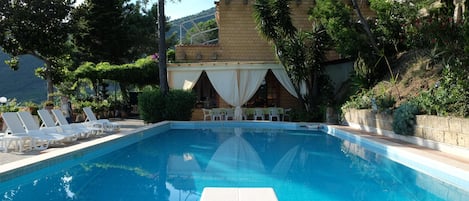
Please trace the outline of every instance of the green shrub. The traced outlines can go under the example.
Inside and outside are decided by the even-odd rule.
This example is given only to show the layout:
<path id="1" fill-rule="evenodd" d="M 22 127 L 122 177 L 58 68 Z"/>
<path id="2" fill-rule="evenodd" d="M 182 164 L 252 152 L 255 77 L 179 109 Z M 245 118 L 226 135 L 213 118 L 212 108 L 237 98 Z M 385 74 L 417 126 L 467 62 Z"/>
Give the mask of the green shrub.
<path id="1" fill-rule="evenodd" d="M 342 111 L 346 111 L 348 109 L 371 109 L 372 105 L 372 99 L 373 95 L 372 95 L 371 91 L 363 91 L 351 96 L 349 100 L 345 102 L 342 106 Z"/>
<path id="2" fill-rule="evenodd" d="M 313 114 L 308 112 L 304 110 L 296 109 L 292 109 L 289 114 L 290 120 L 290 121 L 295 122 L 309 122 L 313 121 L 314 117 L 314 115 Z"/>
<path id="3" fill-rule="evenodd" d="M 166 115 L 166 120 L 170 120 L 187 121 L 191 119 L 192 114 L 192 110 L 196 102 L 196 97 L 194 93 L 189 92 L 181 90 L 171 90 L 168 94 L 166 98 L 166 103 L 167 103 L 165 107 L 166 111 L 165 113 L 167 116 Z"/>
<path id="4" fill-rule="evenodd" d="M 415 101 L 424 113 L 430 115 L 448 116 L 465 117 L 469 117 L 469 90 L 469 80 L 468 82 L 469 73 L 460 62 L 452 62 L 445 65 L 442 71 L 442 78 L 428 91 L 422 92 L 415 99 Z"/>
<path id="5" fill-rule="evenodd" d="M 142 93 L 138 95 L 138 108 L 140 116 L 145 122 L 149 122 L 150 123 L 162 121 L 164 116 L 163 112 L 166 104 L 164 99 L 163 96 L 159 90 L 147 90 L 142 92 Z"/>
<path id="6" fill-rule="evenodd" d="M 193 93 L 185 91 L 179 90 L 170 90 L 166 97 L 157 89 L 150 89 L 142 92 L 138 97 L 138 107 L 141 118 L 146 122 L 152 123 L 167 120 L 178 120 L 182 121 L 191 119 L 192 110 L 196 101 L 196 97 Z"/>
<path id="7" fill-rule="evenodd" d="M 4 112 L 15 112 L 19 111 L 19 104 L 18 104 L 16 99 L 12 99 L 8 100 L 8 102 L 4 104 L 0 104 L 0 114 Z"/>
<path id="8" fill-rule="evenodd" d="M 393 123 L 392 125 L 393 129 L 396 134 L 407 135 L 413 135 L 414 133 L 414 127 L 416 123 L 416 116 L 419 112 L 418 108 L 415 104 L 415 103 L 410 102 L 406 102 L 399 106 L 394 112 L 393 119 Z"/>

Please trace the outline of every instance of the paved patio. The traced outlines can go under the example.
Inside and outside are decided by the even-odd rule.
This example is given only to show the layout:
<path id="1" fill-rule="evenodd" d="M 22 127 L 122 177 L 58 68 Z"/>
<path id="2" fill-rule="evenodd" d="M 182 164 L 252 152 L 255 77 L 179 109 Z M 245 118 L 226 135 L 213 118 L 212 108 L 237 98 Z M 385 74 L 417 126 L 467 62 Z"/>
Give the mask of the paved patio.
<path id="1" fill-rule="evenodd" d="M 14 152 L 7 152 L 9 153 L 0 152 L 0 165 L 3 165 L 12 162 L 27 158 L 29 158 L 40 155 L 42 153 L 55 151 L 64 147 L 52 147 L 41 152 L 39 151 L 30 151 L 22 153 Z M 130 132 L 145 125 L 142 120 L 132 119 L 124 119 L 120 120 L 116 120 L 115 122 L 117 122 L 121 125 L 121 129 L 120 133 L 125 133 Z M 67 146 L 72 146 L 76 144 L 80 144 L 81 143 L 86 142 L 100 138 L 101 137 L 90 137 L 92 138 L 84 139 L 80 140 L 72 144 L 71 144 Z M 102 135 L 105 136 L 107 135 Z"/>

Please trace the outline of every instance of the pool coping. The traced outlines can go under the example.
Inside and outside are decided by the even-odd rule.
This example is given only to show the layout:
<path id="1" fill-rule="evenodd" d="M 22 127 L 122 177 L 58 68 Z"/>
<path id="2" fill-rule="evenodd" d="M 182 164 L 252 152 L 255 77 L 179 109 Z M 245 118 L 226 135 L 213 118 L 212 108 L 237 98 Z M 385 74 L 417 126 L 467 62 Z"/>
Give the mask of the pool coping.
<path id="1" fill-rule="evenodd" d="M 400 163 L 425 174 L 430 175 L 442 181 L 458 187 L 463 190 L 469 192 L 469 158 L 461 158 L 461 149 L 454 155 L 430 148 L 381 135 L 356 130 L 352 130 L 335 126 L 325 126 L 323 130 L 329 134 L 352 142 L 371 150 L 396 162 Z M 465 155 L 469 157 L 469 152 Z M 462 159 L 457 161 L 456 158 Z"/>
<path id="2" fill-rule="evenodd" d="M 55 160 L 73 153 L 94 147 L 94 146 L 109 142 L 131 135 L 136 134 L 154 127 L 170 124 L 170 122 L 162 122 L 150 125 L 149 125 L 134 129 L 129 131 L 112 134 L 97 138 L 92 140 L 69 146 L 63 148 L 47 150 L 37 155 L 0 165 L 0 182 L 11 179 L 19 175 L 31 172 L 34 167 L 38 167 L 38 164 L 43 163 L 39 168 L 46 166 L 50 163 L 54 163 L 54 159 Z"/>
<path id="3" fill-rule="evenodd" d="M 296 129 L 321 130 L 331 135 L 339 137 L 351 141 L 367 148 L 371 148 L 378 153 L 386 156 L 395 161 L 408 166 L 426 174 L 433 175 L 439 179 L 469 192 L 469 157 L 467 160 L 459 161 L 446 154 L 439 151 L 421 147 L 415 145 L 410 147 L 409 143 L 396 141 L 385 136 L 381 136 L 371 133 L 364 134 L 357 130 L 351 130 L 346 127 L 335 126 L 317 123 L 303 123 L 282 122 L 274 126 L 286 129 Z M 29 171 L 37 164 L 53 160 L 57 158 L 107 142 L 116 140 L 126 136 L 139 133 L 152 128 L 165 125 L 169 125 L 171 128 L 181 126 L 181 122 L 175 121 L 165 121 L 159 123 L 147 125 L 128 131 L 109 135 L 78 144 L 54 150 L 27 158 L 1 165 L 0 166 L 0 181 L 4 181 L 15 177 Z M 237 123 L 244 123 L 247 121 L 222 121 L 221 124 L 225 126 L 236 126 Z M 183 122 L 185 127 L 190 127 L 203 122 L 192 122 Z M 210 125 L 219 125 L 221 122 L 211 122 L 209 121 L 202 124 Z M 256 121 L 256 124 L 268 123 L 268 121 Z"/>

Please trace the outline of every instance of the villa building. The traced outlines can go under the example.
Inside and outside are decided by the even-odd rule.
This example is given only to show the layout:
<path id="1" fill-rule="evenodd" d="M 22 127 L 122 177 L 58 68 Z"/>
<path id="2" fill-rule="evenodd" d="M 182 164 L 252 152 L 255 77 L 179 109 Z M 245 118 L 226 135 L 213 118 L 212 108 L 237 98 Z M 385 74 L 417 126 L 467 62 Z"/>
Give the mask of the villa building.
<path id="1" fill-rule="evenodd" d="M 277 61 L 273 46 L 260 36 L 254 20 L 253 13 L 254 0 L 222 0 L 215 1 L 216 11 L 215 17 L 218 27 L 218 42 L 214 44 L 181 44 L 176 46 L 176 58 L 174 63 L 168 64 L 168 83 L 171 88 L 190 89 L 195 90 L 200 103 L 199 107 L 211 108 L 216 107 L 281 107 L 285 108 L 298 107 L 297 95 L 282 65 Z M 327 56 L 330 64 L 326 69 L 338 89 L 347 78 L 352 68 L 352 63 L 343 59 L 332 50 Z M 314 0 L 305 1 L 298 0 L 290 2 L 293 23 L 298 29 L 307 30 L 312 29 L 312 24 L 308 19 L 308 10 L 314 6 Z M 367 0 L 358 0 L 364 15 L 369 15 Z M 193 120 L 203 116 L 194 114 Z"/>

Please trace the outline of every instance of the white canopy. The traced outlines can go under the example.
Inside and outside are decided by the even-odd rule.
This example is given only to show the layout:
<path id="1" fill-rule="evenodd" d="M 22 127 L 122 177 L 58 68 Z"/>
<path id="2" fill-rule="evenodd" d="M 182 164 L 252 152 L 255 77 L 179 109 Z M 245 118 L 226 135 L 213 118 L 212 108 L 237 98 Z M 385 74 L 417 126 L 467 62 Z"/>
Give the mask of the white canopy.
<path id="1" fill-rule="evenodd" d="M 241 105 L 245 104 L 253 96 L 260 86 L 268 70 L 270 69 L 278 80 L 287 91 L 295 97 L 298 97 L 292 83 L 283 67 L 277 63 L 233 63 L 227 62 L 225 63 L 219 62 L 213 63 L 199 63 L 170 65 L 167 70 L 168 72 L 168 83 L 171 88 L 188 90 L 192 89 L 203 71 L 205 71 L 210 81 L 222 99 L 229 104 L 236 107 L 235 112 L 235 119 L 241 120 L 242 114 Z"/>

